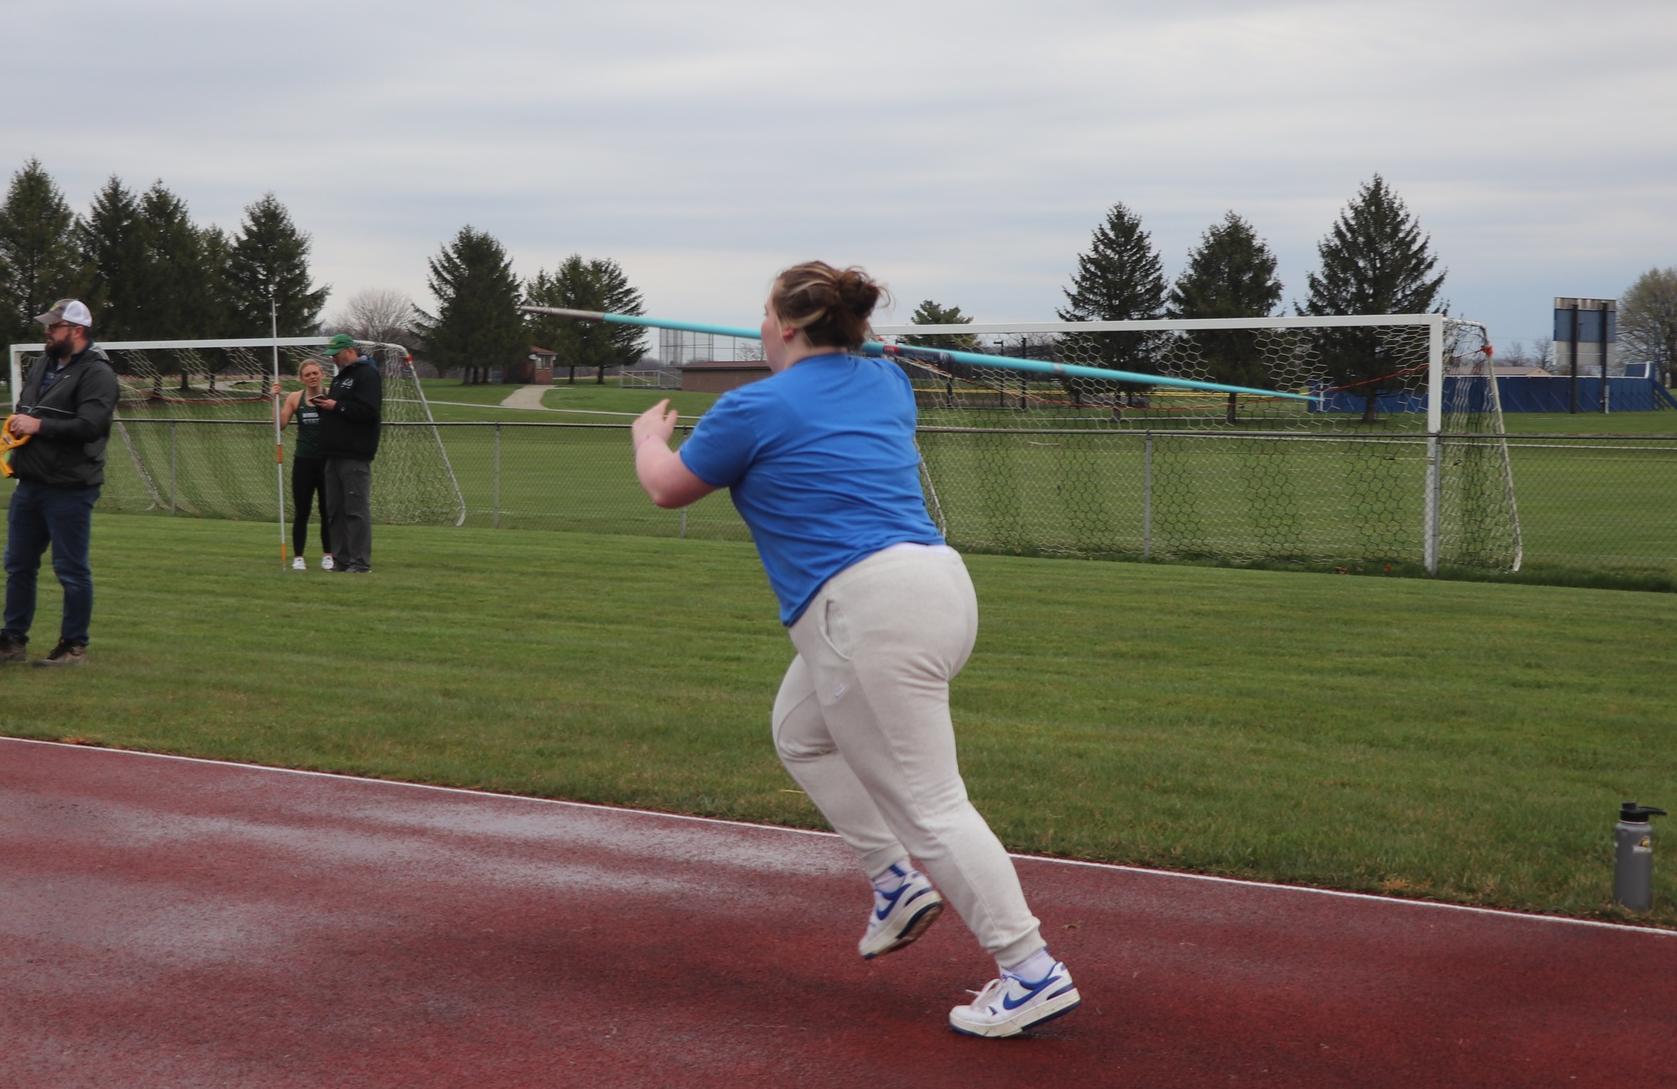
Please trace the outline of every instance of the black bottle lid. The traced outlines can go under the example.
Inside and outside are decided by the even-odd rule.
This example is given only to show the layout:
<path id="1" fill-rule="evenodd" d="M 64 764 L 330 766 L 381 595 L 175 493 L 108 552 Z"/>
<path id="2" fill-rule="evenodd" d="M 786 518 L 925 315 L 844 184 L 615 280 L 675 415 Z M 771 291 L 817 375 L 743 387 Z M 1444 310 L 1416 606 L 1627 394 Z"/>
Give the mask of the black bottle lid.
<path id="1" fill-rule="evenodd" d="M 1629 823 L 1648 823 L 1650 817 L 1657 815 L 1667 815 L 1665 810 L 1655 807 L 1638 805 L 1635 801 L 1626 801 L 1621 804 L 1618 820 Z"/>

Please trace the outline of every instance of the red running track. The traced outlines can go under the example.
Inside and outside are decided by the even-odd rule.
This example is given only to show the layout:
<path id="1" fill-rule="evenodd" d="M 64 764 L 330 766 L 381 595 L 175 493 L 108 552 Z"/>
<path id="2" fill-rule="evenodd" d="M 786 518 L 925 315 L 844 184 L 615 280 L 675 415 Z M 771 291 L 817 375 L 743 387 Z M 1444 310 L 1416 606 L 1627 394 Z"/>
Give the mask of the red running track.
<path id="1" fill-rule="evenodd" d="M 1055 952 L 1071 965 L 1085 1003 L 1032 1038 L 986 1042 L 947 1031 L 945 1011 L 992 971 L 952 913 L 910 950 L 869 963 L 854 954 L 869 892 L 833 836 L 502 796 L 0 739 L 0 1085 L 7 1089 L 325 1087 L 724 1086 L 1021 1087 L 1048 1086 L 1654 1087 L 1677 1085 L 1677 934 L 1027 858 L 1019 870 Z"/>

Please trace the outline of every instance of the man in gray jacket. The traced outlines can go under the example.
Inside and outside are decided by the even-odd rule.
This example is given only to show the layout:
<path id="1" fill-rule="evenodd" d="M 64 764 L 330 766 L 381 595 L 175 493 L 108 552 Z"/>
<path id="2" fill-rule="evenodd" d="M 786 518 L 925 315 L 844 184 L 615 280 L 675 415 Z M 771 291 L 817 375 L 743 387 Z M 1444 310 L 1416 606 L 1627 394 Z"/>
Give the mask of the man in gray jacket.
<path id="1" fill-rule="evenodd" d="M 8 509 L 4 566 L 6 574 L 4 625 L 0 632 L 0 663 L 27 661 L 26 646 L 36 607 L 37 578 L 43 553 L 51 544 L 53 568 L 64 590 L 60 640 L 52 652 L 35 665 L 79 665 L 85 661 L 94 598 L 89 556 L 92 510 L 103 484 L 107 442 L 119 394 L 118 382 L 105 354 L 91 340 L 92 315 L 82 301 L 66 298 L 34 319 L 46 327 L 46 352 L 33 364 L 17 396 L 15 414 L 5 422 L 18 445 L 11 451 L 10 470 L 18 482 Z"/>

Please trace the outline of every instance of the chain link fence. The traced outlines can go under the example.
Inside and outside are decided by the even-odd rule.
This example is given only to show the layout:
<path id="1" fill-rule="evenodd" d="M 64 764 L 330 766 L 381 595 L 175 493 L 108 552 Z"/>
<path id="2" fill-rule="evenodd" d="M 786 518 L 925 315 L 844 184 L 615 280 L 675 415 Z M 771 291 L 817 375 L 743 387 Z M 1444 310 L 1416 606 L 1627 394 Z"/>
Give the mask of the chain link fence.
<path id="1" fill-rule="evenodd" d="M 1428 438 L 1423 435 L 1336 436 L 1189 430 L 1101 432 L 924 427 L 919 435 L 928 505 L 952 544 L 967 551 L 1162 561 L 1264 563 L 1318 567 L 1421 564 L 1424 550 Z M 645 498 L 635 479 L 626 425 L 459 421 L 386 425 L 386 443 L 440 450 L 461 497 L 466 526 L 749 540 L 724 491 L 681 511 L 658 510 Z M 1507 437 L 1524 571 L 1534 578 L 1677 578 L 1677 436 L 1521 436 Z M 153 458 L 145 480 L 114 435 L 101 510 L 246 519 L 277 519 L 280 502 L 271 428 L 258 423 L 124 420 L 129 439 L 177 455 Z M 1442 505 L 1457 491 L 1469 494 L 1485 471 L 1487 449 L 1501 459 L 1504 446 L 1480 436 L 1444 436 L 1439 448 Z M 1440 552 L 1446 566 L 1475 567 L 1473 557 L 1504 529 L 1447 517 Z M 383 459 L 374 464 L 375 513 L 406 484 L 383 470 Z M 213 448 L 213 458 L 179 456 L 188 447 Z M 426 430 L 425 441 L 399 433 L 408 427 Z M 135 440 L 145 428 L 169 430 Z"/>
<path id="2" fill-rule="evenodd" d="M 1677 579 L 1677 434 L 1638 436 L 1524 435 L 1507 439 L 1528 566 L 1535 574 L 1547 571 L 1638 574 Z"/>
<path id="3" fill-rule="evenodd" d="M 1181 430 L 1114 433 L 988 431 L 924 428 L 919 439 L 927 467 L 927 500 L 954 544 L 966 550 L 1167 561 L 1293 564 L 1309 567 L 1423 566 L 1426 548 L 1428 463 L 1434 451 L 1427 435 L 1339 436 Z M 1669 582 L 1677 578 L 1677 436 L 1604 437 L 1443 435 L 1437 445 L 1440 567 L 1489 573 L 1516 567 L 1535 580 L 1573 581 L 1598 577 Z M 1513 525 L 1481 498 L 1512 478 Z"/>

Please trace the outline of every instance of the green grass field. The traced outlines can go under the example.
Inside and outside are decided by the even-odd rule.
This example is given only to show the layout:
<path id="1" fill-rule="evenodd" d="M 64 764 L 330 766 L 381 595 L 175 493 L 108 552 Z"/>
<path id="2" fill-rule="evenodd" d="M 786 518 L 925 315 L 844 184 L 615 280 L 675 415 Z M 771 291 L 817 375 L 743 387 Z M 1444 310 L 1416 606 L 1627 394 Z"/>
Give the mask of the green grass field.
<path id="1" fill-rule="evenodd" d="M 978 650 L 953 695 L 966 776 L 974 799 L 1013 849 L 1584 916 L 1617 917 L 1610 903 L 1611 823 L 1624 798 L 1677 809 L 1677 722 L 1672 715 L 1670 647 L 1677 595 L 986 556 L 972 556 L 984 616 Z M 93 543 L 99 593 L 90 666 L 75 672 L 7 667 L 4 732 L 814 827 L 822 822 L 774 760 L 767 713 L 790 650 L 753 551 L 742 543 L 583 533 L 506 533 L 474 528 L 378 527 L 373 577 L 279 572 L 271 525 L 99 514 Z M 1677 868 L 1660 868 L 1653 922 L 1677 926 Z M 37 647 L 50 646 L 59 604 L 51 577 L 45 578 Z"/>
<path id="2" fill-rule="evenodd" d="M 1508 413 L 1504 415 L 1505 431 L 1511 435 L 1614 435 L 1677 438 L 1677 411 L 1654 411 L 1650 412 L 1588 413 Z"/>
<path id="3" fill-rule="evenodd" d="M 594 422 L 625 424 L 645 409 L 667 397 L 682 415 L 696 419 L 717 399 L 717 394 L 646 388 L 619 388 L 614 378 L 603 384 L 595 384 L 591 377 L 585 383 L 580 376 L 575 385 L 560 382 L 543 391 L 541 411 L 501 408 L 501 403 L 519 387 L 504 385 L 464 385 L 449 379 L 426 379 L 422 383 L 436 420 L 482 420 L 583 423 Z"/>
<path id="4" fill-rule="evenodd" d="M 1250 439 L 1204 440 L 1166 434 L 1154 438 L 1151 539 L 1144 539 L 1143 437 L 1132 433 L 1065 435 L 943 433 L 924 434 L 921 443 L 952 538 L 968 549 L 1141 558 L 1261 557 L 1318 564 L 1349 555 L 1419 565 L 1425 450 L 1420 444 L 1276 443 Z M 1639 586 L 1677 586 L 1677 553 L 1668 526 L 1677 501 L 1677 442 L 1550 442 L 1524 436 L 1511 446 L 1527 579 L 1562 582 L 1600 577 Z M 445 436 L 476 524 L 613 531 L 634 525 L 644 532 L 738 538 L 742 531 L 723 498 L 713 497 L 682 517 L 641 504 L 619 434 L 610 430 L 565 431 L 532 427 L 528 412 L 501 430 L 499 459 L 482 431 L 450 430 Z M 639 410 L 658 399 L 654 391 L 608 391 L 622 411 Z"/>
<path id="5" fill-rule="evenodd" d="M 1392 442 L 1344 441 L 1275 442 L 1246 435 L 1193 436 L 1170 430 L 1152 436 L 1152 492 L 1145 490 L 1147 436 L 1129 430 L 1078 434 L 933 431 L 921 435 L 936 500 L 954 541 L 969 551 L 1155 559 L 1410 571 L 1420 565 L 1425 447 L 1409 435 Z M 499 408 L 513 388 L 431 380 L 426 387 L 467 508 L 467 525 L 737 539 L 745 535 L 725 496 L 713 496 L 685 512 L 658 511 L 636 489 L 625 439 L 628 420 L 668 393 L 582 383 L 545 390 L 542 411 Z M 1677 550 L 1669 528 L 1677 502 L 1677 438 L 1661 439 L 1659 429 L 1677 413 L 1541 418 L 1542 427 L 1592 427 L 1618 420 L 1619 434 L 1560 440 L 1530 430 L 1524 416 L 1510 445 L 1524 551 L 1523 581 L 1677 589 Z M 271 431 L 267 425 L 196 429 L 196 468 L 183 468 L 174 489 L 189 511 L 230 508 L 243 518 L 266 519 L 275 505 Z M 105 501 L 107 509 L 139 510 L 153 502 L 125 459 L 115 458 Z M 162 427 L 129 427 L 146 447 L 160 494 L 169 491 L 161 470 L 174 456 Z M 691 422 L 716 395 L 676 393 L 673 400 Z M 430 442 L 429 432 L 390 432 L 390 451 L 402 437 Z M 395 463 L 381 453 L 381 470 L 391 472 Z"/>
<path id="6" fill-rule="evenodd" d="M 603 385 L 579 378 L 575 385 L 559 382 L 544 392 L 543 407 L 553 413 L 577 412 L 636 414 L 667 397 L 684 416 L 697 417 L 716 400 L 717 394 L 643 388 L 619 388 L 613 378 Z M 1608 413 L 1506 413 L 1505 430 L 1511 435 L 1620 435 L 1677 438 L 1677 411 Z M 497 407 L 517 386 L 493 385 L 466 386 L 453 379 L 426 379 L 422 384 L 438 418 L 484 418 L 477 415 L 456 417 L 449 411 L 464 403 L 471 406 Z M 1242 424 L 1257 430 L 1269 426 L 1290 427 L 1304 412 L 1279 404 L 1242 418 Z M 950 412 L 939 423 L 951 425 L 993 425 L 998 414 L 986 406 Z M 1110 411 L 1089 409 L 1073 414 L 1078 425 L 1110 422 Z M 1199 414 L 1217 420 L 1223 404 L 1218 400 L 1207 404 Z M 1418 428 L 1386 423 L 1372 425 L 1373 430 L 1409 432 Z M 1350 433 L 1366 433 L 1371 427 L 1347 418 L 1342 423 Z M 923 422 L 930 423 L 937 410 L 927 409 Z M 1065 412 L 1043 412 L 1047 416 L 1065 416 Z M 508 419 L 508 409 L 498 418 Z"/>

